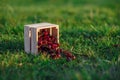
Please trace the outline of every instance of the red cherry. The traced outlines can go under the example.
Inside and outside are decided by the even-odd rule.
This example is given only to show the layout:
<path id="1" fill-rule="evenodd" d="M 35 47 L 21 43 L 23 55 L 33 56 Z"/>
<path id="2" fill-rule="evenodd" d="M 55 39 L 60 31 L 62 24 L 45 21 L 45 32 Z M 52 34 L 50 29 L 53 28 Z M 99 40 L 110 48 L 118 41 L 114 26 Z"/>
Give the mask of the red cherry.
<path id="1" fill-rule="evenodd" d="M 51 48 L 51 45 L 48 45 L 48 48 Z"/>
<path id="2" fill-rule="evenodd" d="M 60 53 L 58 54 L 56 54 L 59 59 L 61 57 Z"/>
<path id="3" fill-rule="evenodd" d="M 53 59 L 56 59 L 56 55 L 54 54 L 53 54 L 49 56 Z"/>
<path id="4" fill-rule="evenodd" d="M 38 41 L 42 41 L 43 39 L 44 38 L 40 36 L 39 38 L 38 36 Z"/>
<path id="5" fill-rule="evenodd" d="M 70 61 L 71 60 L 75 60 L 73 59 L 77 58 L 68 51 L 64 51 L 58 47 L 60 46 L 57 42 L 57 38 L 53 37 L 55 36 L 50 36 L 49 31 L 48 33 L 47 29 L 43 29 L 41 35 L 39 32 L 38 36 L 39 34 L 38 40 L 38 44 L 39 48 L 38 46 L 38 51 L 47 52 L 50 56 L 52 59 L 59 59 L 61 57 L 61 53 L 63 53 L 66 57 L 66 59 Z"/>
<path id="6" fill-rule="evenodd" d="M 73 60 L 77 58 L 73 55 L 72 58 Z"/>
<path id="7" fill-rule="evenodd" d="M 68 53 L 67 56 L 71 57 L 73 55 L 70 53 Z"/>
<path id="8" fill-rule="evenodd" d="M 42 41 L 38 41 L 38 44 L 39 46 L 43 44 L 43 42 Z"/>
<path id="9" fill-rule="evenodd" d="M 45 40 L 41 42 L 43 43 L 41 44 L 46 45 L 47 43 L 47 41 Z"/>
<path id="10" fill-rule="evenodd" d="M 42 40 L 47 40 L 48 36 L 44 36 L 43 35 Z"/>
<path id="11" fill-rule="evenodd" d="M 48 41 L 51 41 L 51 38 L 49 36 Z"/>
<path id="12" fill-rule="evenodd" d="M 50 33 L 47 32 L 42 33 L 46 36 Z"/>
<path id="13" fill-rule="evenodd" d="M 51 40 L 54 41 L 56 39 L 52 36 L 50 36 Z"/>
<path id="14" fill-rule="evenodd" d="M 52 42 L 48 42 L 48 45 L 52 45 L 53 43 Z"/>
<path id="15" fill-rule="evenodd" d="M 56 52 L 57 53 L 59 54 L 62 53 L 62 49 L 57 49 Z"/>

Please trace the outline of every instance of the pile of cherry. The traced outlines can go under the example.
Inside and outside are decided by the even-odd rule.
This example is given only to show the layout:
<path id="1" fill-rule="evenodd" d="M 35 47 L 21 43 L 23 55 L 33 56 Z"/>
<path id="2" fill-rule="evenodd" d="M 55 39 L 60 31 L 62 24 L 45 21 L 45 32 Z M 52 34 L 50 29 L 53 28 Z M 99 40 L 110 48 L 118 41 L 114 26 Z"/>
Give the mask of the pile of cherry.
<path id="1" fill-rule="evenodd" d="M 71 54 L 71 52 L 64 50 L 63 50 L 59 48 L 59 44 L 57 42 L 57 38 L 53 36 L 51 36 L 47 30 L 48 29 L 44 29 L 39 32 L 41 33 L 38 33 L 38 51 L 42 52 L 43 53 L 44 52 L 48 54 L 48 56 L 49 54 L 52 59 L 58 59 L 62 57 L 60 56 L 65 56 L 67 60 L 74 60 L 76 57 L 75 56 Z"/>

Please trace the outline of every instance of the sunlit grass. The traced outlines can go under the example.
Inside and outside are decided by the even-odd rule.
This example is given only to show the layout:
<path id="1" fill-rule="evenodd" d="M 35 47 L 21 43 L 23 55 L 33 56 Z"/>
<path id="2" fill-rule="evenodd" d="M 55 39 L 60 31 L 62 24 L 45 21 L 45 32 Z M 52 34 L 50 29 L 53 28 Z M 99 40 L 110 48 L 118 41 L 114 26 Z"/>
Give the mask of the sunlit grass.
<path id="1" fill-rule="evenodd" d="M 25 1 L 23 0 L 18 1 L 14 0 L 2 0 L 0 4 L 0 80 L 36 80 L 40 79 L 45 80 L 97 80 L 119 80 L 120 78 L 120 68 L 119 70 L 120 64 L 120 18 L 119 13 L 120 15 L 119 7 L 120 9 L 119 1 L 117 0 L 99 0 L 90 0 L 92 1 L 86 0 L 69 0 L 63 1 L 65 0 L 48 0 L 42 1 L 34 0 L 36 1 L 28 0 Z M 24 26 L 26 24 L 34 23 L 38 23 L 41 22 L 47 22 L 54 23 L 60 25 L 60 45 L 63 49 L 71 51 L 76 57 L 76 60 L 69 62 L 66 61 L 64 57 L 58 60 L 53 60 L 48 57 L 50 56 L 41 55 L 41 54 L 37 56 L 28 54 L 27 55 L 24 51 L 24 36 L 23 38 Z"/>

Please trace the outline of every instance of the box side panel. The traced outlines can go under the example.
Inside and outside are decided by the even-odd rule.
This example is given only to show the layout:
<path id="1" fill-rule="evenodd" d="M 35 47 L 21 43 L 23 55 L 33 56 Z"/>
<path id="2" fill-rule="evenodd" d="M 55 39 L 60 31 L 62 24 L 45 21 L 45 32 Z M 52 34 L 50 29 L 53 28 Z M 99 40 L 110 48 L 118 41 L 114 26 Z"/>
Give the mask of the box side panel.
<path id="1" fill-rule="evenodd" d="M 57 28 L 57 38 L 59 44 L 59 26 L 55 27 Z"/>
<path id="2" fill-rule="evenodd" d="M 24 48 L 25 52 L 30 53 L 30 36 L 31 38 L 30 33 L 30 28 L 27 26 L 25 26 L 24 29 Z"/>
<path id="3" fill-rule="evenodd" d="M 52 35 L 57 38 L 57 43 L 59 43 L 59 27 L 58 26 L 53 28 L 52 29 Z"/>
<path id="4" fill-rule="evenodd" d="M 38 54 L 38 29 L 36 28 L 31 28 L 31 53 L 34 54 Z"/>

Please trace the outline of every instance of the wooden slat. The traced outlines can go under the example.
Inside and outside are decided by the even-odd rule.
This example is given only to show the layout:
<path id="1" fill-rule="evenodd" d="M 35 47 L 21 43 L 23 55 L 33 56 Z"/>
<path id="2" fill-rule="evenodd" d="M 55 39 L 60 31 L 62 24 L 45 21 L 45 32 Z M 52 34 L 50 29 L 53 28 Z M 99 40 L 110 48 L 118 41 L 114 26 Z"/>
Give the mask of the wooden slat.
<path id="1" fill-rule="evenodd" d="M 52 35 L 52 28 L 50 28 L 50 35 Z"/>
<path id="2" fill-rule="evenodd" d="M 59 26 L 55 27 L 57 28 L 57 40 L 59 44 Z"/>
<path id="3" fill-rule="evenodd" d="M 24 29 L 24 48 L 25 52 L 30 53 L 30 36 L 31 38 L 30 33 L 30 28 L 27 26 L 25 26 Z"/>
<path id="4" fill-rule="evenodd" d="M 37 28 L 43 28 L 41 29 L 46 28 L 47 28 L 55 26 L 58 26 L 56 24 L 46 23 L 37 23 L 35 24 L 29 24 L 24 26 L 27 26 Z"/>
<path id="5" fill-rule="evenodd" d="M 52 35 L 57 38 L 57 42 L 59 43 L 59 26 L 55 24 L 45 23 L 37 23 L 39 24 L 35 24 L 25 25 L 24 32 L 24 47 L 25 45 L 24 49 L 25 47 L 25 52 L 33 54 L 38 54 L 38 30 L 41 35 L 41 30 L 43 29 L 47 29 L 50 34 L 51 35 Z"/>
<path id="6" fill-rule="evenodd" d="M 53 29 L 52 27 L 52 36 L 56 37 L 57 39 L 58 44 L 59 42 L 59 28 L 58 27 L 54 27 Z"/>
<path id="7" fill-rule="evenodd" d="M 32 31 L 31 36 L 31 53 L 34 54 L 38 54 L 38 29 L 36 28 L 31 28 L 31 33 Z"/>

